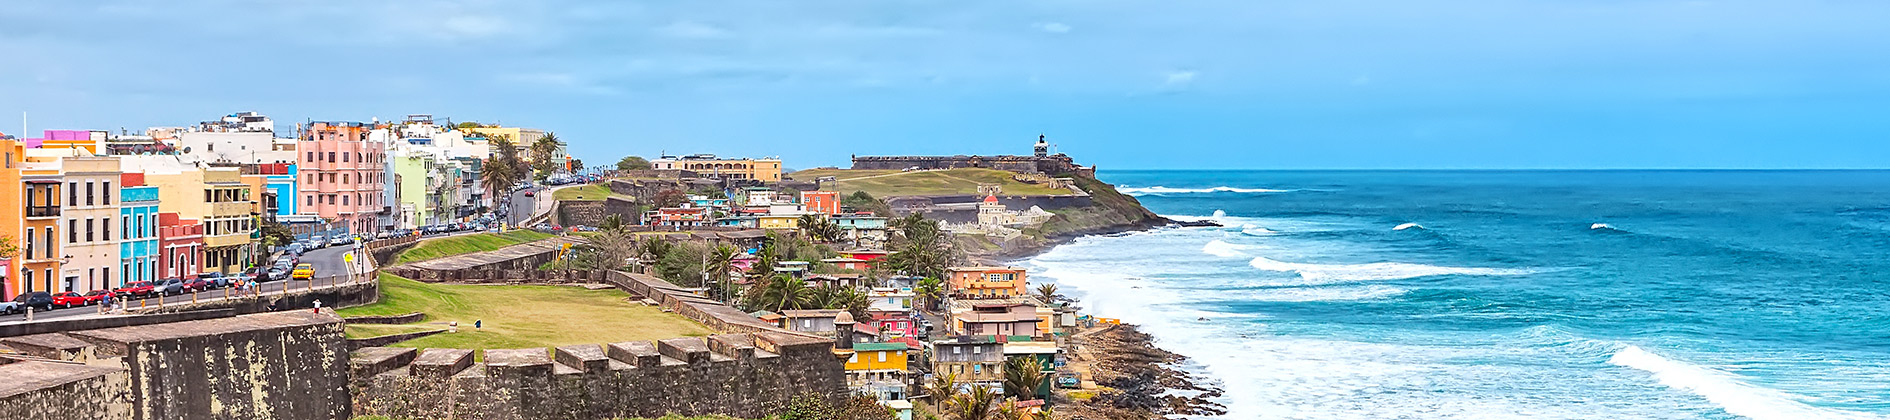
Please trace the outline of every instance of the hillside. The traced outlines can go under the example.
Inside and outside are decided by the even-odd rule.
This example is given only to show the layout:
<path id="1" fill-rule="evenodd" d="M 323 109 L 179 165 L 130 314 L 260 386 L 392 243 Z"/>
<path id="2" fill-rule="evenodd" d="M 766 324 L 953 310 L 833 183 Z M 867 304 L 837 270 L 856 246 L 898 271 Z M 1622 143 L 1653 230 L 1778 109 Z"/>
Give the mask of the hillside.
<path id="1" fill-rule="evenodd" d="M 812 181 L 820 177 L 833 176 L 836 182 L 823 185 L 824 189 L 849 194 L 855 191 L 864 191 L 876 197 L 928 195 L 966 195 L 977 194 L 979 184 L 995 184 L 1000 186 L 1005 195 L 1066 195 L 1072 193 L 1065 189 L 1054 189 L 1015 180 L 1011 172 L 977 168 L 963 168 L 950 170 L 905 172 L 886 170 L 813 169 L 787 174 L 790 178 L 803 181 Z"/>

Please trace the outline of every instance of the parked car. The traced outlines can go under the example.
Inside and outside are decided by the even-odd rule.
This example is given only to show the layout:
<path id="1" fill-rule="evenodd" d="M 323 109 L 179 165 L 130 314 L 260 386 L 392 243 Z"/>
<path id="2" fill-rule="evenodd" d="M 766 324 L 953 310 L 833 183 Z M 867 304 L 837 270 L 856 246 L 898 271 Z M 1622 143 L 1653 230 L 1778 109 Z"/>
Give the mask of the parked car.
<path id="1" fill-rule="evenodd" d="M 20 307 L 22 311 L 26 308 L 38 308 L 39 310 L 46 311 L 52 310 L 54 306 L 52 295 L 48 292 L 41 291 L 24 293 L 17 296 L 13 301 Z"/>
<path id="2" fill-rule="evenodd" d="M 151 295 L 155 293 L 156 283 L 149 281 L 138 281 L 127 284 L 123 287 L 111 291 L 116 295 L 122 297 L 141 297 Z"/>
<path id="3" fill-rule="evenodd" d="M 3 302 L 0 302 L 0 315 L 9 315 L 25 311 L 19 303 L 10 301 Z"/>
<path id="4" fill-rule="evenodd" d="M 85 295 L 76 292 L 66 291 L 51 294 L 55 306 L 66 308 L 86 305 Z"/>
<path id="5" fill-rule="evenodd" d="M 158 285 L 154 289 L 154 293 L 161 295 L 176 295 L 184 292 L 184 280 L 179 278 L 171 278 Z"/>
<path id="6" fill-rule="evenodd" d="M 291 274 L 293 279 L 302 280 L 307 280 L 312 279 L 315 273 L 315 270 L 312 264 L 300 264 L 296 266 Z"/>
<path id="7" fill-rule="evenodd" d="M 108 290 L 93 290 L 85 295 L 87 300 L 86 304 L 89 305 L 102 303 L 106 298 L 112 294 L 112 291 Z"/>
<path id="8" fill-rule="evenodd" d="M 535 192 L 533 191 L 526 191 L 523 195 L 526 197 L 535 197 Z"/>
<path id="9" fill-rule="evenodd" d="M 341 237 L 337 237 L 329 241 L 329 246 L 349 245 L 354 243 L 354 239 L 350 237 L 343 236 Z"/>
<path id="10" fill-rule="evenodd" d="M 276 266 L 271 268 L 266 272 L 269 279 L 278 279 L 282 278 L 288 274 L 289 270 L 286 266 Z"/>
<path id="11" fill-rule="evenodd" d="M 292 243 L 286 247 L 285 252 L 289 255 L 298 256 L 306 252 L 307 248 L 304 244 L 300 243 Z"/>
<path id="12" fill-rule="evenodd" d="M 214 288 L 215 284 L 212 279 L 217 279 L 200 277 L 196 279 L 182 280 L 179 293 L 186 293 L 206 291 Z"/>

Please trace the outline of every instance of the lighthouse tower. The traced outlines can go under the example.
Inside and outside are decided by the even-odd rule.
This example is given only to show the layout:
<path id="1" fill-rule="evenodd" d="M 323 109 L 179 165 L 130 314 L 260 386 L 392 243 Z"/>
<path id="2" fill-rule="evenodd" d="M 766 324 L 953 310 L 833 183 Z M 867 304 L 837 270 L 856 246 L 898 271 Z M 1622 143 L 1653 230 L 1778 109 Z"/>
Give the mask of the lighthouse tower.
<path id="1" fill-rule="evenodd" d="M 1039 140 L 1034 147 L 1034 156 L 1039 158 L 1048 157 L 1049 144 L 1047 143 L 1045 135 L 1040 134 Z"/>

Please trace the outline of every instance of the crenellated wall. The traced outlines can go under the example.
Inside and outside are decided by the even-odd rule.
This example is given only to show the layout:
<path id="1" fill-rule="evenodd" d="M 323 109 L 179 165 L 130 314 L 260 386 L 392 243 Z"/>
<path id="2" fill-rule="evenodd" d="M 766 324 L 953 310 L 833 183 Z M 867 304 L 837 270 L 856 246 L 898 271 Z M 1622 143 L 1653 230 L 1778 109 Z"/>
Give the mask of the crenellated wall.
<path id="1" fill-rule="evenodd" d="M 719 414 L 745 418 L 764 417 L 794 396 L 809 393 L 837 396 L 844 394 L 844 363 L 832 352 L 832 342 L 794 334 L 760 333 L 677 338 L 655 341 L 522 349 L 485 350 L 483 362 L 475 362 L 474 351 L 454 349 L 365 348 L 356 352 L 351 366 L 355 374 L 356 414 L 398 418 L 511 419 L 594 419 Z"/>

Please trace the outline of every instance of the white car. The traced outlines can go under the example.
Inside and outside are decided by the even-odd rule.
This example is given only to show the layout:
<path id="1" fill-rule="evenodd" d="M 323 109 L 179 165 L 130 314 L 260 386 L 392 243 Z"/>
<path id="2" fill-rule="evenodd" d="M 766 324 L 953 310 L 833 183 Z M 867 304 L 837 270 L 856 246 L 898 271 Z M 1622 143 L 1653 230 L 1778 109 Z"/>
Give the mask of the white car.
<path id="1" fill-rule="evenodd" d="M 354 239 L 350 237 L 338 237 L 329 241 L 329 246 L 348 245 L 354 243 Z"/>
<path id="2" fill-rule="evenodd" d="M 22 312 L 18 302 L 11 301 L 0 302 L 0 315 L 8 315 L 20 312 Z"/>

